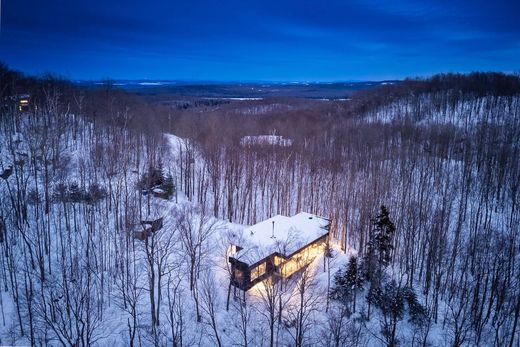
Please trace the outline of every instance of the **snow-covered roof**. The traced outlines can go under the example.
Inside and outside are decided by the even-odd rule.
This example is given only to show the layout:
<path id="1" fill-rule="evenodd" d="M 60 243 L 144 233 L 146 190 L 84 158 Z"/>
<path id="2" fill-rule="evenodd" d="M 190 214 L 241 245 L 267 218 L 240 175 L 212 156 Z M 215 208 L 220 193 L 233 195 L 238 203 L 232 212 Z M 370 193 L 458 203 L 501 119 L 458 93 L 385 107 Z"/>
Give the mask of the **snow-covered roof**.
<path id="1" fill-rule="evenodd" d="M 292 140 L 278 135 L 259 135 L 255 136 L 245 136 L 241 138 L 240 143 L 242 146 L 263 145 L 269 145 L 285 147 L 290 147 L 292 144 Z"/>
<path id="2" fill-rule="evenodd" d="M 290 217 L 281 215 L 277 215 L 252 226 L 245 228 L 241 239 L 237 239 L 236 245 L 242 248 L 234 257 L 251 265 L 276 252 L 288 256 L 305 246 L 328 233 L 327 227 L 331 222 L 327 219 L 310 213 L 302 212 Z"/>

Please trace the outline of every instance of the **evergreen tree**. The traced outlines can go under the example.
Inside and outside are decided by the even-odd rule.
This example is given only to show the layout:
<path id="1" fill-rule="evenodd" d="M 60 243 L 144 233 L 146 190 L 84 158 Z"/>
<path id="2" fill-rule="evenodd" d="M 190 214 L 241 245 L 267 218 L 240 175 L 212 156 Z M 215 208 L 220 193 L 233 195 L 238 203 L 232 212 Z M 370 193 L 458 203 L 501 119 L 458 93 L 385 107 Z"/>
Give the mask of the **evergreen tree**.
<path id="1" fill-rule="evenodd" d="M 163 172 L 162 162 L 159 162 L 158 166 L 156 167 L 151 164 L 148 168 L 147 172 L 142 176 L 138 183 L 138 188 L 147 190 L 161 185 L 164 183 L 165 179 Z"/>
<path id="2" fill-rule="evenodd" d="M 384 269 L 391 263 L 393 246 L 392 244 L 394 235 L 396 230 L 394 223 L 390 220 L 388 209 L 383 205 L 381 205 L 379 214 L 372 220 L 373 228 L 370 235 L 367 252 L 366 252 L 363 265 L 366 278 L 373 284 L 376 286 L 380 286 L 382 279 Z"/>
<path id="3" fill-rule="evenodd" d="M 57 202 L 66 202 L 67 200 L 67 186 L 63 183 L 58 183 L 54 188 L 52 195 L 53 200 Z"/>
<path id="4" fill-rule="evenodd" d="M 427 309 L 418 301 L 417 296 L 413 289 L 409 287 L 402 287 L 393 280 L 380 287 L 371 287 L 368 294 L 367 299 L 370 303 L 380 310 L 382 317 L 382 334 L 388 346 L 393 346 L 397 345 L 397 339 L 396 335 L 398 322 L 403 319 L 406 312 L 406 307 L 408 308 L 409 320 L 413 325 L 423 325 L 427 317 Z"/>
<path id="5" fill-rule="evenodd" d="M 392 260 L 391 256 L 392 256 L 393 245 L 392 244 L 396 228 L 394 224 L 389 217 L 389 212 L 383 204 L 380 209 L 380 212 L 373 221 L 373 224 L 375 228 L 374 239 L 374 245 L 378 254 L 378 259 L 380 264 L 384 267 L 388 266 Z"/>
<path id="6" fill-rule="evenodd" d="M 155 167 L 151 165 L 149 171 L 149 177 L 150 187 L 158 186 L 162 185 L 164 181 L 163 166 L 161 161 L 160 160 L 157 166 L 158 167 Z"/>
<path id="7" fill-rule="evenodd" d="M 403 291 L 404 291 L 404 297 L 408 306 L 410 319 L 408 320 L 412 323 L 416 325 L 423 325 L 427 317 L 427 309 L 419 302 L 416 294 L 414 290 L 410 287 L 406 287 Z"/>
<path id="8" fill-rule="evenodd" d="M 405 311 L 405 297 L 403 289 L 394 281 L 392 281 L 387 283 L 384 287 L 371 287 L 368 297 L 367 296 L 368 301 L 380 310 L 382 315 L 381 326 L 381 332 L 388 346 L 397 346 L 398 342 L 397 337 L 397 326 L 399 321 L 403 319 Z"/>
<path id="9" fill-rule="evenodd" d="M 87 195 L 86 201 L 89 203 L 95 203 L 105 198 L 106 198 L 107 194 L 106 190 L 101 186 L 97 183 L 92 183 L 89 188 Z"/>
<path id="10" fill-rule="evenodd" d="M 351 289 L 353 296 L 353 312 L 356 312 L 356 308 L 357 292 L 362 288 L 364 281 L 360 268 L 358 264 L 357 257 L 351 257 L 347 270 L 347 283 Z"/>
<path id="11" fill-rule="evenodd" d="M 166 197 L 169 198 L 175 193 L 175 187 L 173 177 L 170 172 L 165 178 L 163 184 L 162 183 L 162 188 L 165 192 L 166 193 Z"/>
<path id="12" fill-rule="evenodd" d="M 79 186 L 76 182 L 73 182 L 69 184 L 68 189 L 68 199 L 72 202 L 80 202 L 84 200 L 85 194 L 85 193 Z"/>
<path id="13" fill-rule="evenodd" d="M 334 285 L 331 289 L 329 295 L 332 300 L 335 300 L 345 304 L 348 302 L 346 295 L 347 291 L 346 276 L 346 268 L 342 268 L 335 273 L 334 278 Z"/>
<path id="14" fill-rule="evenodd" d="M 346 305 L 352 302 L 354 307 L 352 309 L 355 313 L 356 301 L 356 294 L 363 285 L 363 279 L 358 264 L 357 257 L 354 256 L 349 259 L 349 262 L 346 267 L 337 272 L 334 277 L 334 286 L 331 291 L 331 299 L 339 301 Z"/>

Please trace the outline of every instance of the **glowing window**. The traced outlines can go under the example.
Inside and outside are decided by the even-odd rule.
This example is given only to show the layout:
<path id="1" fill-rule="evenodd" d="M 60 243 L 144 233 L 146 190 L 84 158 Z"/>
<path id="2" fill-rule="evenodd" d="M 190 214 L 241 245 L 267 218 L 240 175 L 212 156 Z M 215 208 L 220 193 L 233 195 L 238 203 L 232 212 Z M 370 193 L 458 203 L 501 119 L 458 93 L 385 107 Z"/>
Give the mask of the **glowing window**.
<path id="1" fill-rule="evenodd" d="M 252 281 L 265 274 L 266 270 L 266 263 L 264 262 L 255 267 L 251 272 L 251 281 Z"/>

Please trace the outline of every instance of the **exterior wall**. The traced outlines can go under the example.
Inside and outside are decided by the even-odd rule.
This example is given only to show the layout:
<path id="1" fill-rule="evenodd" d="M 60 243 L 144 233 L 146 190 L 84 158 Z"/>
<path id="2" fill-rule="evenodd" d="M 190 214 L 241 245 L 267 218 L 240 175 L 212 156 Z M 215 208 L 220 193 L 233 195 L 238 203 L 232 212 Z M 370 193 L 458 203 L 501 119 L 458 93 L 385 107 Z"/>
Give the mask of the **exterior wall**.
<path id="1" fill-rule="evenodd" d="M 251 278 L 250 276 L 251 281 L 254 281 L 264 275 L 267 271 L 267 266 L 266 262 L 262 262 L 256 266 L 252 269 L 250 269 L 251 273 Z"/>
<path id="2" fill-rule="evenodd" d="M 30 106 L 30 102 L 28 97 L 23 97 L 18 100 L 18 111 L 22 112 L 26 112 L 29 111 Z"/>
<path id="3" fill-rule="evenodd" d="M 275 253 L 254 264 L 250 265 L 234 258 L 230 255 L 229 260 L 231 267 L 231 284 L 243 290 L 248 290 L 256 284 L 274 275 L 278 275 L 284 278 L 289 277 L 311 263 L 316 257 L 324 253 L 325 246 L 329 235 L 325 235 L 305 247 L 292 254 L 287 259 L 280 254 Z"/>
<path id="4" fill-rule="evenodd" d="M 239 288 L 243 290 L 248 290 L 251 285 L 251 273 L 248 264 L 240 261 L 232 257 L 229 257 L 229 261 L 231 265 L 231 282 L 234 286 Z"/>
<path id="5" fill-rule="evenodd" d="M 290 258 L 283 263 L 280 268 L 280 273 L 282 277 L 287 278 L 311 263 L 316 257 L 324 253 L 326 242 L 326 237 L 324 237 L 302 249 L 290 256 Z"/>
<path id="6" fill-rule="evenodd" d="M 231 284 L 243 290 L 248 290 L 256 284 L 270 277 L 275 273 L 277 268 L 274 264 L 273 260 L 275 256 L 273 255 L 265 258 L 261 261 L 250 266 L 249 264 L 240 261 L 232 257 L 229 257 L 229 261 L 231 265 Z"/>

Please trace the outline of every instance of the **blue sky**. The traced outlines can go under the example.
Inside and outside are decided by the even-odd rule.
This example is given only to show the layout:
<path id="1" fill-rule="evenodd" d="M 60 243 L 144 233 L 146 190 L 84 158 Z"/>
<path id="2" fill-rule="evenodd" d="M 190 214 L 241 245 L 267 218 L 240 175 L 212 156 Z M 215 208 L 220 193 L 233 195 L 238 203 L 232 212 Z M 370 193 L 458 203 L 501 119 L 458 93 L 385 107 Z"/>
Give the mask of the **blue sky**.
<path id="1" fill-rule="evenodd" d="M 12 67 L 31 74 L 52 72 L 74 79 L 148 79 L 306 81 L 378 80 L 430 75 L 439 72 L 499 71 L 520 72 L 520 1 L 496 1 L 468 0 L 434 1 L 319 0 L 259 0 L 255 1 L 221 0 L 160 1 L 106 0 L 3 0 L 0 39 L 0 60 Z"/>

